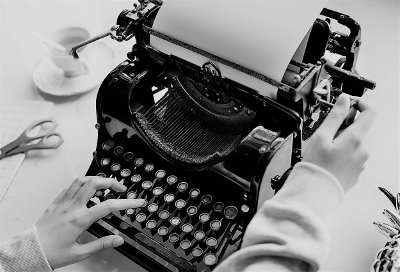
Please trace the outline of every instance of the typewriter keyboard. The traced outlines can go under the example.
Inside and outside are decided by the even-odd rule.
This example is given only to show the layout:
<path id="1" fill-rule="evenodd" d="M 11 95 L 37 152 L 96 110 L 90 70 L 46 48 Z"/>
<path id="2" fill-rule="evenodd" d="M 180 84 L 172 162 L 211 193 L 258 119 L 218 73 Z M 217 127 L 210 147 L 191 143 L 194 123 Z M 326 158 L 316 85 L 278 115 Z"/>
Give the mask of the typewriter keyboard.
<path id="1" fill-rule="evenodd" d="M 113 231 L 117 230 L 125 238 L 125 242 L 131 243 L 167 269 L 166 271 L 211 271 L 228 251 L 236 251 L 243 235 L 243 215 L 248 211 L 248 207 L 242 203 L 243 193 L 216 174 L 181 171 L 143 147 L 144 143 L 138 148 L 123 146 L 111 138 L 102 142 L 95 153 L 95 160 L 87 174 L 114 178 L 127 187 L 127 191 L 121 194 L 108 189 L 97 191 L 89 205 L 94 205 L 99 202 L 114 198 L 141 198 L 146 200 L 142 207 L 134 209 L 129 209 L 111 214 L 102 219 L 104 225 L 112 226 Z"/>

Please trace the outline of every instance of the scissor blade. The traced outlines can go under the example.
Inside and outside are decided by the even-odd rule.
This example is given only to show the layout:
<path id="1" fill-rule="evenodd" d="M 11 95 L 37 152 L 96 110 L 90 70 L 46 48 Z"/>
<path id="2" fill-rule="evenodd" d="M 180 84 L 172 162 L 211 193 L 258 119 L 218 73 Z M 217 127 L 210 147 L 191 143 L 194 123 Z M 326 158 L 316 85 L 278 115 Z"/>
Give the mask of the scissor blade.
<path id="1" fill-rule="evenodd" d="M 0 159 L 1 159 L 10 155 L 13 155 L 9 153 L 11 152 L 17 148 L 18 146 L 15 141 L 13 141 L 11 142 L 0 149 Z"/>

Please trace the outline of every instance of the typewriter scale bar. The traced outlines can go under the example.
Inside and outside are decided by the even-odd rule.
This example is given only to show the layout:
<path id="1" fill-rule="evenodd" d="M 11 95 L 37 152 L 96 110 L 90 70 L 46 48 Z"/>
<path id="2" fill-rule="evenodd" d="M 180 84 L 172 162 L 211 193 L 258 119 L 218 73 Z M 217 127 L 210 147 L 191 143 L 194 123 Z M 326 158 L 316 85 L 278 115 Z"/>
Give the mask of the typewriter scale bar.
<path id="1" fill-rule="evenodd" d="M 118 194 L 110 190 L 97 191 L 89 206 L 111 198 L 143 198 L 147 200 L 144 207 L 117 212 L 109 215 L 99 221 L 89 228 L 89 232 L 99 237 L 113 233 L 124 236 L 125 244 L 116 249 L 122 254 L 135 261 L 147 269 L 158 271 L 210 271 L 219 263 L 227 251 L 236 251 L 243 235 L 243 223 L 241 217 L 248 211 L 237 206 L 243 196 L 231 186 L 221 186 L 222 179 L 217 181 L 219 188 L 213 188 L 201 181 L 208 176 L 188 177 L 183 173 L 179 175 L 177 171 L 161 159 L 156 157 L 144 144 L 132 143 L 124 146 L 113 139 L 103 141 L 87 174 L 115 178 L 129 188 L 124 194 Z M 224 198 L 220 191 L 225 189 L 225 195 L 228 187 L 231 199 Z M 132 151 L 131 146 L 136 146 L 136 150 Z"/>

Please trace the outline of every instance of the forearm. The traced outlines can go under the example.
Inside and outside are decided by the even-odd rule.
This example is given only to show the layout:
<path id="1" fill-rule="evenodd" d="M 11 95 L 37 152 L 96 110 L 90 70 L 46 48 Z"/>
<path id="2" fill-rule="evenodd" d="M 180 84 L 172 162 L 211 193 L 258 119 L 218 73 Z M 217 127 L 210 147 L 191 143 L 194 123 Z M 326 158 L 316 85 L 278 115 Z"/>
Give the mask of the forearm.
<path id="1" fill-rule="evenodd" d="M 313 165 L 305 163 L 301 163 L 296 166 L 286 182 L 285 186 L 270 200 L 265 202 L 249 224 L 244 237 L 242 249 L 229 257 L 218 266 L 214 271 L 314 271 L 318 270 L 328 251 L 330 240 L 326 224 L 332 211 L 340 202 L 343 196 L 343 189 L 332 175 Z"/>
<path id="2" fill-rule="evenodd" d="M 29 271 L 42 272 L 53 271 L 48 263 L 42 248 L 40 244 L 36 229 L 37 228 L 33 227 L 28 230 L 15 235 L 8 240 L 1 243 L 0 246 L 0 271 L 9 272 L 22 272 Z"/>

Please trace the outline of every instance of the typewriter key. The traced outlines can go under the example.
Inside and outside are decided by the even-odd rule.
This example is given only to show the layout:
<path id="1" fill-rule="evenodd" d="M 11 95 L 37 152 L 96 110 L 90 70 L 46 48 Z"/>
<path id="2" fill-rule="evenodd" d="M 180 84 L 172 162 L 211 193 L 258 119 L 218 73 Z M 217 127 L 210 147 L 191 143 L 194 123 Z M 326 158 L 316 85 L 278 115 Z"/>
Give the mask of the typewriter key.
<path id="1" fill-rule="evenodd" d="M 152 183 L 152 182 L 147 180 L 142 183 L 142 188 L 145 190 L 147 190 L 151 188 L 153 184 Z"/>
<path id="2" fill-rule="evenodd" d="M 126 152 L 123 156 L 124 161 L 129 162 L 133 159 L 134 156 L 132 152 Z"/>
<path id="3" fill-rule="evenodd" d="M 164 226 L 160 227 L 157 231 L 157 232 L 160 236 L 164 236 L 168 234 L 168 228 Z"/>
<path id="4" fill-rule="evenodd" d="M 164 201 L 168 204 L 174 201 L 174 197 L 175 198 L 173 194 L 166 194 L 164 197 Z"/>
<path id="5" fill-rule="evenodd" d="M 146 219 L 146 215 L 143 213 L 138 213 L 136 216 L 136 221 L 140 223 L 143 223 Z"/>
<path id="6" fill-rule="evenodd" d="M 121 222 L 120 224 L 120 228 L 124 230 L 128 228 L 129 228 L 129 224 L 125 222 Z"/>
<path id="7" fill-rule="evenodd" d="M 221 202 L 216 202 L 215 204 L 214 202 L 213 209 L 214 211 L 218 213 L 222 212 L 224 208 L 224 204 Z"/>
<path id="8" fill-rule="evenodd" d="M 132 172 L 128 169 L 125 169 L 121 170 L 121 174 L 120 172 L 121 177 L 125 178 L 129 176 L 131 173 Z"/>
<path id="9" fill-rule="evenodd" d="M 133 208 L 129 208 L 126 210 L 126 214 L 129 218 L 130 217 L 134 214 L 135 210 Z"/>
<path id="10" fill-rule="evenodd" d="M 184 233 L 189 233 L 193 230 L 193 226 L 191 224 L 187 223 L 183 225 L 182 228 L 181 228 Z"/>
<path id="11" fill-rule="evenodd" d="M 95 197 L 102 197 L 104 195 L 104 191 L 102 190 L 97 190 L 95 193 Z"/>
<path id="12" fill-rule="evenodd" d="M 177 177 L 175 175 L 171 175 L 167 177 L 167 183 L 170 185 L 175 184 L 177 181 Z"/>
<path id="13" fill-rule="evenodd" d="M 185 239 L 186 240 L 181 241 L 180 246 L 183 250 L 187 250 L 189 247 L 190 249 L 191 243 L 190 241 Z"/>
<path id="14" fill-rule="evenodd" d="M 195 239 L 198 241 L 200 241 L 204 239 L 205 235 L 205 233 L 203 231 L 199 230 L 200 231 L 196 231 L 194 234 Z"/>
<path id="15" fill-rule="evenodd" d="M 241 210 L 244 214 L 245 213 L 249 212 L 250 209 L 248 205 L 244 204 L 241 206 Z"/>
<path id="16" fill-rule="evenodd" d="M 114 146 L 115 142 L 112 140 L 109 140 L 105 141 L 102 145 L 102 147 L 104 151 L 108 151 L 112 149 Z"/>
<path id="17" fill-rule="evenodd" d="M 192 199 L 194 199 L 198 197 L 200 193 L 200 190 L 196 188 L 194 188 L 190 190 L 189 194 Z"/>
<path id="18" fill-rule="evenodd" d="M 235 219 L 238 213 L 238 209 L 235 207 L 233 206 L 229 206 L 225 208 L 224 213 L 225 217 L 230 220 L 231 220 Z"/>
<path id="19" fill-rule="evenodd" d="M 110 163 L 110 159 L 108 158 L 102 158 L 100 162 L 100 163 L 102 166 L 106 166 Z"/>
<path id="20" fill-rule="evenodd" d="M 128 192 L 127 197 L 127 199 L 136 199 L 137 195 L 137 193 L 135 192 L 130 191 L 132 192 Z"/>
<path id="21" fill-rule="evenodd" d="M 111 170 L 112 172 L 116 172 L 120 170 L 121 169 L 121 165 L 118 163 L 114 163 L 113 165 L 112 163 Z"/>
<path id="22" fill-rule="evenodd" d="M 150 220 L 146 222 L 146 227 L 149 229 L 154 229 L 156 226 L 156 221 L 154 220 Z"/>
<path id="23" fill-rule="evenodd" d="M 179 235 L 176 233 L 172 233 L 171 235 L 170 233 L 169 240 L 170 242 L 174 244 L 175 243 L 179 240 Z"/>
<path id="24" fill-rule="evenodd" d="M 221 227 L 221 221 L 217 220 L 213 220 L 212 222 L 211 220 L 210 226 L 213 231 L 218 231 Z"/>
<path id="25" fill-rule="evenodd" d="M 186 205 L 186 201 L 182 199 L 178 199 L 175 203 L 175 207 L 179 210 L 180 210 Z"/>
<path id="26" fill-rule="evenodd" d="M 185 192 L 183 191 L 187 190 L 188 186 L 189 185 L 185 182 L 180 182 L 177 187 L 179 192 Z"/>
<path id="27" fill-rule="evenodd" d="M 162 210 L 164 211 L 160 211 L 159 214 L 159 218 L 163 220 L 166 220 L 170 215 L 170 213 L 166 210 Z"/>
<path id="28" fill-rule="evenodd" d="M 201 248 L 197 247 L 192 250 L 192 254 L 194 257 L 198 257 L 202 255 L 203 254 L 203 250 Z"/>
<path id="29" fill-rule="evenodd" d="M 156 196 L 160 196 L 163 192 L 163 188 L 159 187 L 155 187 L 153 190 L 153 195 Z"/>
<path id="30" fill-rule="evenodd" d="M 214 237 L 210 237 L 206 239 L 206 245 L 210 248 L 214 248 L 216 247 L 218 243 L 217 239 L 214 238 Z"/>
<path id="31" fill-rule="evenodd" d="M 109 194 L 105 195 L 105 200 L 112 199 L 116 198 L 115 197 L 112 193 L 107 193 Z"/>
<path id="32" fill-rule="evenodd" d="M 156 212 L 158 209 L 158 204 L 156 203 L 152 203 L 148 205 L 147 208 L 150 213 Z"/>
<path id="33" fill-rule="evenodd" d="M 95 176 L 104 177 L 105 177 L 107 176 L 103 173 L 99 173 Z"/>
<path id="34" fill-rule="evenodd" d="M 122 146 L 118 146 L 114 148 L 114 154 L 117 156 L 121 155 L 124 151 Z"/>
<path id="35" fill-rule="evenodd" d="M 187 214 L 190 216 L 194 216 L 197 212 L 197 207 L 193 206 L 191 206 L 187 208 Z"/>
<path id="36" fill-rule="evenodd" d="M 208 195 L 203 195 L 201 198 L 201 202 L 205 205 L 207 205 L 211 203 L 212 201 L 212 196 L 207 194 Z"/>
<path id="37" fill-rule="evenodd" d="M 154 170 L 155 166 L 153 165 L 155 164 L 149 163 L 145 165 L 144 169 L 146 172 L 150 172 Z"/>
<path id="38" fill-rule="evenodd" d="M 178 217 L 172 217 L 170 220 L 171 225 L 176 226 L 177 226 L 181 223 L 181 219 Z"/>
<path id="39" fill-rule="evenodd" d="M 132 176 L 131 179 L 132 183 L 137 183 L 141 181 L 141 176 L 138 174 L 136 174 Z"/>
<path id="40" fill-rule="evenodd" d="M 208 213 L 203 213 L 199 215 L 199 219 L 201 223 L 206 223 L 208 220 L 209 222 L 210 216 Z"/>
<path id="41" fill-rule="evenodd" d="M 157 170 L 155 174 L 155 176 L 157 179 L 161 179 L 165 177 L 166 173 L 164 170 Z"/>
<path id="42" fill-rule="evenodd" d="M 136 158 L 134 161 L 135 166 L 140 167 L 142 164 L 143 166 L 144 160 L 143 158 L 142 158 Z"/>
<path id="43" fill-rule="evenodd" d="M 213 253 L 208 253 L 204 256 L 203 260 L 206 265 L 211 266 L 216 264 L 218 259 L 217 258 L 215 254 Z"/>

